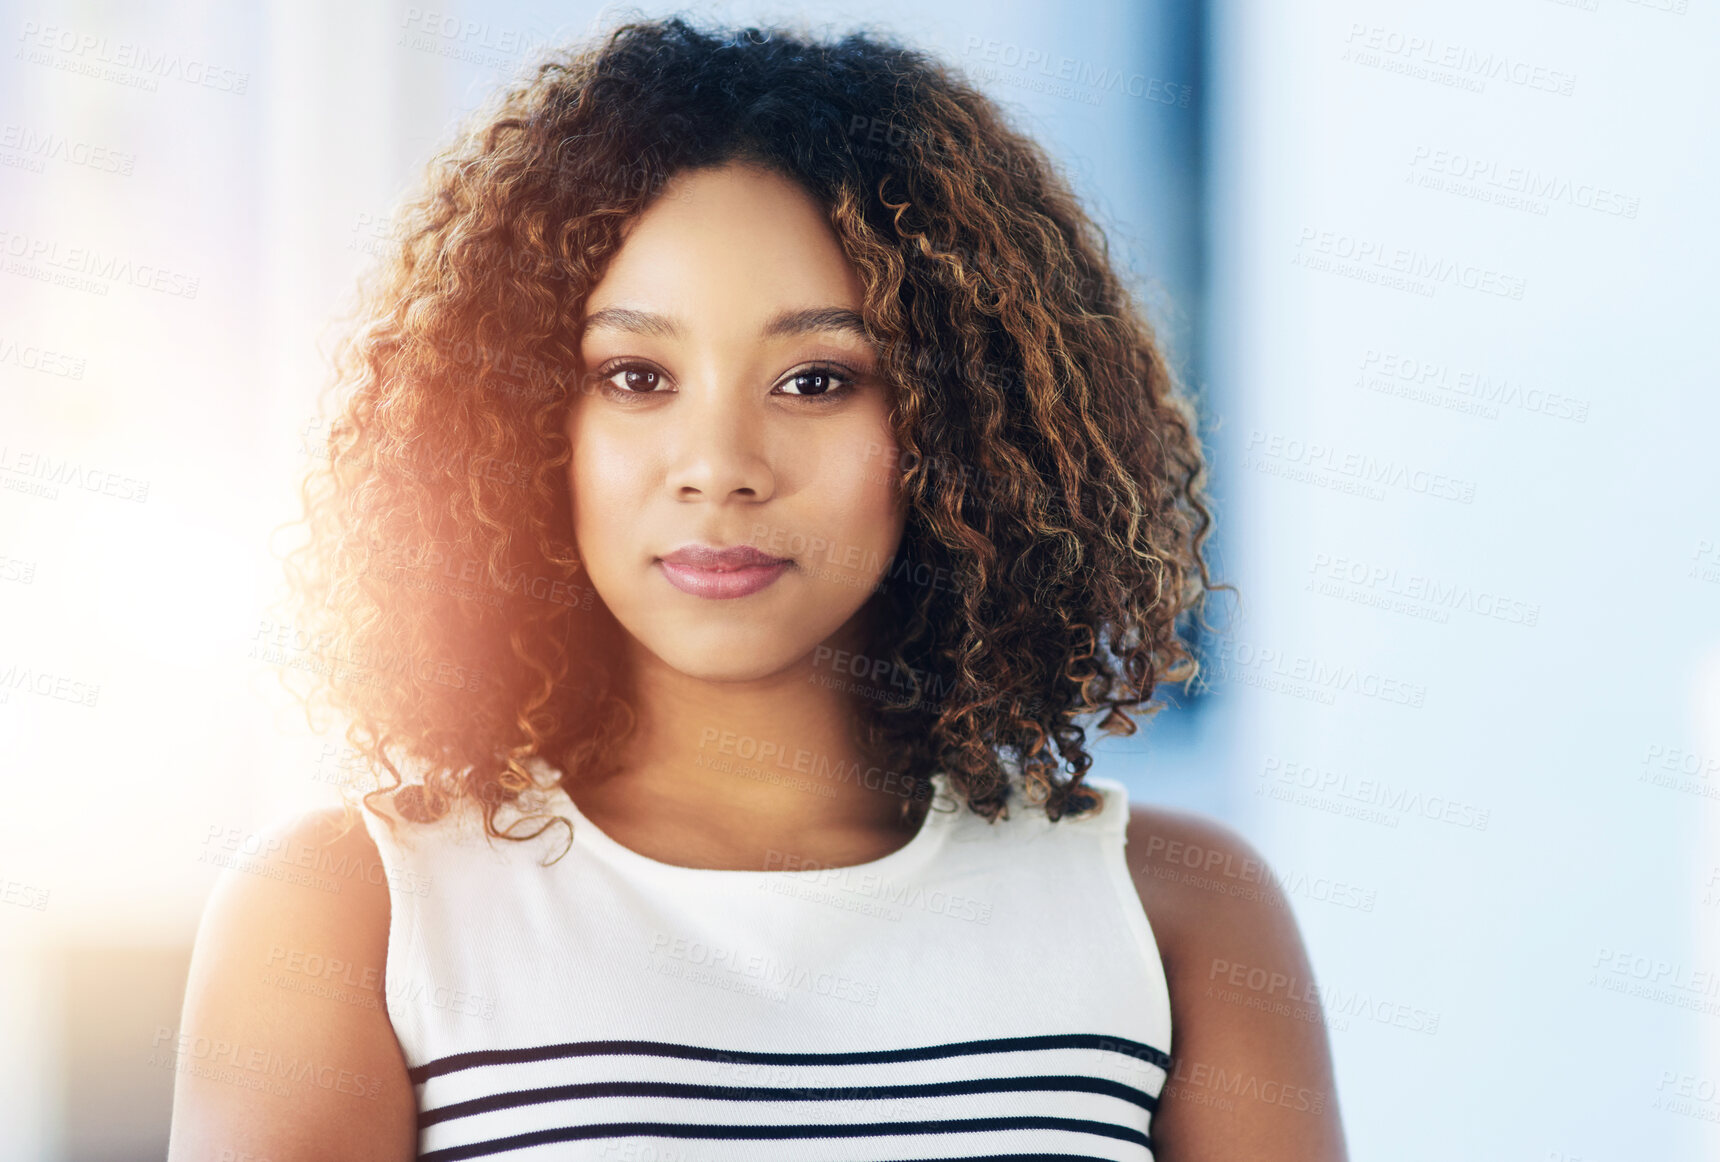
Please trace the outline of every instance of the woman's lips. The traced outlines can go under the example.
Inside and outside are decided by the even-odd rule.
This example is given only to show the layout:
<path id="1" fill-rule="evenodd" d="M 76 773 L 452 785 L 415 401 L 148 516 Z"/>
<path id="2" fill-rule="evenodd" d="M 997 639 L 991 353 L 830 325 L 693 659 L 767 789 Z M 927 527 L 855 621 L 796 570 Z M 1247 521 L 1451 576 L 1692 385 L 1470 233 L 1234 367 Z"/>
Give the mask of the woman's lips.
<path id="1" fill-rule="evenodd" d="M 667 580 L 678 589 L 693 595 L 713 599 L 728 599 L 746 596 L 764 589 L 775 581 L 792 563 L 786 560 L 722 570 L 697 567 L 660 558 L 657 563 Z"/>
<path id="2" fill-rule="evenodd" d="M 743 597 L 759 591 L 773 583 L 792 562 L 786 559 L 774 557 L 750 545 L 737 545 L 723 548 L 701 543 L 690 543 L 682 546 L 656 561 L 670 583 L 684 592 L 706 598 L 723 599 Z"/>

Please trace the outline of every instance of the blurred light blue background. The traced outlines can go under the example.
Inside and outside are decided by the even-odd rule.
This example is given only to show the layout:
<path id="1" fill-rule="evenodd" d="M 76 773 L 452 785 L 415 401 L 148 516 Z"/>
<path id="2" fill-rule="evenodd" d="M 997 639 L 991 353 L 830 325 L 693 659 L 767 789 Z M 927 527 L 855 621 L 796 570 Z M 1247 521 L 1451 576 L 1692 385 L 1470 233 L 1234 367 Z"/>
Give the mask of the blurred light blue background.
<path id="1" fill-rule="evenodd" d="M 1136 797 L 1219 816 L 1269 857 L 1296 908 L 1326 1003 L 1345 1123 L 1358 1159 L 1690 1160 L 1720 1157 L 1720 422 L 1712 344 L 1720 250 L 1715 8 L 1703 1 L 1566 0 L 1276 4 L 1230 0 L 1051 5 L 956 2 L 689 5 L 273 3 L 260 5 L 4 4 L 0 120 L 0 1008 L 0 1158 L 52 1162 L 160 1158 L 173 1073 L 157 1052 L 176 1026 L 187 956 L 222 836 L 332 799 L 343 761 L 280 696 L 264 644 L 279 577 L 268 529 L 294 516 L 332 317 L 385 237 L 389 208 L 459 118 L 543 44 L 578 39 L 619 11 L 886 29 L 962 68 L 1046 143 L 1088 200 L 1202 402 L 1221 517 L 1214 560 L 1243 597 L 1214 607 L 1222 634 L 1203 643 L 1210 688 L 1130 739 L 1105 742 L 1096 770 L 1125 779 Z M 145 284 L 89 272 L 56 282 L 77 251 L 160 272 Z M 75 464 L 111 488 L 43 485 L 41 464 Z"/>

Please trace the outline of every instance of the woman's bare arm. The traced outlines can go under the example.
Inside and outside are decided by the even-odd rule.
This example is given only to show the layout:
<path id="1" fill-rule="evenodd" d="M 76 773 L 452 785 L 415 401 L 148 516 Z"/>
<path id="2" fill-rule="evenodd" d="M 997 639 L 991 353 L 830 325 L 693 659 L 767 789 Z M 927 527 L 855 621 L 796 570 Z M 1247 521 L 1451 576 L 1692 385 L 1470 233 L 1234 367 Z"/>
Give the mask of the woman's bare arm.
<path id="1" fill-rule="evenodd" d="M 1135 886 L 1159 944 L 1169 986 L 1172 1011 L 1172 1065 L 1153 1124 L 1155 1155 L 1163 1162 L 1347 1162 L 1327 1034 L 1306 951 L 1288 902 L 1261 856 L 1234 831 L 1194 815 L 1135 806 L 1130 813 L 1125 852 Z"/>
<path id="2" fill-rule="evenodd" d="M 174 1162 L 253 1157 L 278 1162 L 405 1162 L 416 1156 L 415 1095 L 386 1010 L 384 973 L 390 910 L 389 890 L 373 842 L 361 823 L 337 839 L 339 810 L 321 810 L 273 831 L 243 869 L 224 869 L 204 913 L 192 957 L 183 1014 L 175 1043 L 158 1046 L 178 1056 L 168 1160 Z"/>

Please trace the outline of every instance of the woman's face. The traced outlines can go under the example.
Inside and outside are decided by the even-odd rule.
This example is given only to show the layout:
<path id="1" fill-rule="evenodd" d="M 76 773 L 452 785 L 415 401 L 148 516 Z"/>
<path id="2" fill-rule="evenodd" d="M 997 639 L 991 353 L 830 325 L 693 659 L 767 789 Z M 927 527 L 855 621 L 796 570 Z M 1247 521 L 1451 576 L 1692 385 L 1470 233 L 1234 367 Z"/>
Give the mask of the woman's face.
<path id="1" fill-rule="evenodd" d="M 592 584 L 621 626 L 645 649 L 676 671 L 713 681 L 764 678 L 800 662 L 851 622 L 888 568 L 903 531 L 888 385 L 876 379 L 877 355 L 859 323 L 863 288 L 817 202 L 794 182 L 754 166 L 734 165 L 679 173 L 653 205 L 632 222 L 621 248 L 588 298 L 581 341 L 582 383 L 567 415 L 573 457 L 568 470 L 577 548 Z M 751 547 L 784 565 L 734 568 L 735 562 L 674 561 L 672 554 L 699 548 Z"/>

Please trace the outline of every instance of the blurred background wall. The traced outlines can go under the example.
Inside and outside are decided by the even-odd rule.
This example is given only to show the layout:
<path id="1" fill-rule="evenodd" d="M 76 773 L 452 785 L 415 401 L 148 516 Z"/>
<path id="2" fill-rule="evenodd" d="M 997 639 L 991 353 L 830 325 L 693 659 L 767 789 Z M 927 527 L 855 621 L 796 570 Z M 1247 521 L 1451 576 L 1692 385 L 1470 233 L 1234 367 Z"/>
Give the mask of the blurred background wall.
<path id="1" fill-rule="evenodd" d="M 1528 0 L 1395 3 L 1108 0 L 1075 8 L 970 2 L 687 5 L 276 3 L 4 4 L 0 14 L 0 960 L 0 1158 L 55 1162 L 159 1158 L 164 1148 L 183 975 L 201 906 L 219 866 L 278 818 L 333 799 L 348 765 L 279 692 L 277 670 L 313 660 L 268 613 L 281 579 L 271 528 L 294 517 L 331 331 L 360 267 L 386 245 L 388 209 L 461 116 L 544 45 L 582 37 L 622 11 L 886 29 L 963 69 L 1045 142 L 1089 201 L 1201 399 L 1222 523 L 1214 560 L 1243 600 L 1220 599 L 1200 648 L 1209 681 L 1131 739 L 1104 742 L 1097 770 L 1125 779 L 1138 799 L 1214 814 L 1241 830 L 1271 859 L 1302 924 L 1325 1003 L 1354 1158 L 1603 1161 L 1720 1157 L 1720 414 L 1711 346 L 1717 262 L 1716 16 L 1705 0 Z"/>

